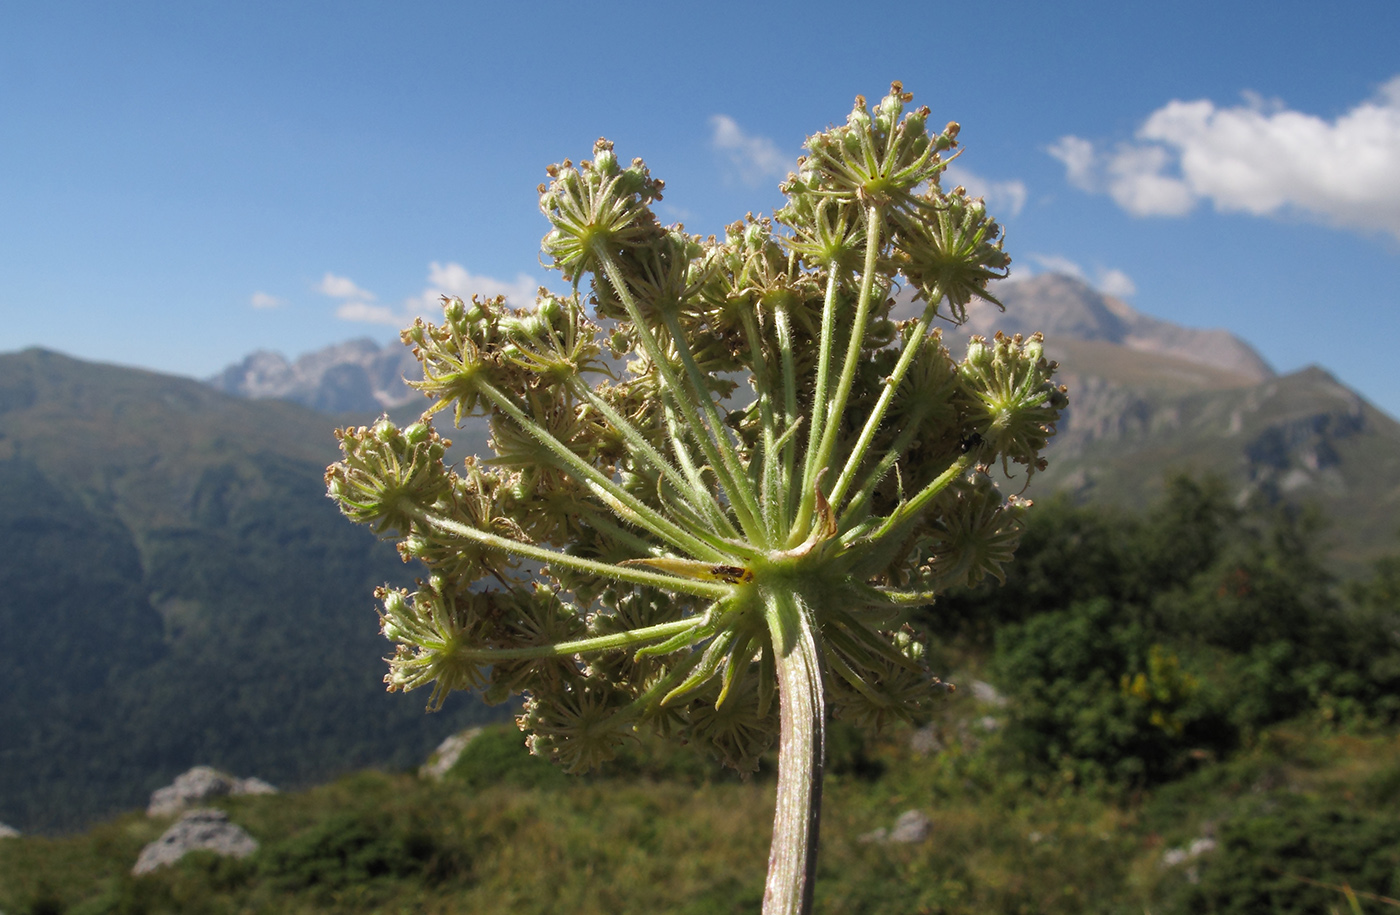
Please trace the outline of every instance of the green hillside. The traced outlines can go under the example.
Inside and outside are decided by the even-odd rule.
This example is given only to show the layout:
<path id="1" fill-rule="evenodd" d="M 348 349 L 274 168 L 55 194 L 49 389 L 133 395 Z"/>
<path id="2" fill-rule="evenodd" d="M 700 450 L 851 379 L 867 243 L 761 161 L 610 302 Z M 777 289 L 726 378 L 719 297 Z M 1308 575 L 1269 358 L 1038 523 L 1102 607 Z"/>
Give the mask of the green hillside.
<path id="1" fill-rule="evenodd" d="M 925 612 L 937 668 L 958 685 L 917 728 L 899 724 L 874 737 L 838 720 L 830 734 L 815 910 L 836 915 L 1085 915 L 1318 915 L 1386 912 L 1400 904 L 1400 558 L 1390 559 L 1350 588 L 1337 588 L 1318 564 L 1317 545 L 1295 515 L 1238 511 L 1217 484 L 1177 480 L 1169 500 L 1131 517 L 1050 500 L 1035 513 L 1005 587 L 963 591 Z M 761 897 L 774 792 L 772 757 L 747 781 L 686 749 L 641 740 L 597 773 L 574 778 L 525 752 L 521 733 L 504 724 L 475 737 L 442 784 L 405 773 L 362 772 L 295 794 L 221 799 L 215 803 L 261 844 L 246 860 L 221 859 L 202 851 L 141 878 L 129 875 L 136 858 L 172 821 L 133 812 L 70 837 L 0 839 L 0 909 L 10 915 L 153 915 L 245 913 L 671 913 L 711 915 L 757 911 Z"/>
<path id="2" fill-rule="evenodd" d="M 1035 483 L 1036 492 L 1065 491 L 1081 502 L 1142 509 L 1162 495 L 1163 481 L 1179 473 L 1219 475 L 1236 501 L 1315 508 L 1330 522 L 1326 546 L 1330 559 L 1349 575 L 1362 572 L 1371 561 L 1400 547 L 1400 423 L 1317 367 L 1261 381 L 1165 354 L 1142 352 L 1105 342 L 1058 340 L 1046 346 L 1063 365 L 1062 375 L 1070 390 L 1070 408 L 1048 453 L 1050 467 Z"/>
<path id="3" fill-rule="evenodd" d="M 420 760 L 441 737 L 484 715 L 482 706 L 462 696 L 437 716 L 425 716 L 419 697 L 387 696 L 380 681 L 385 644 L 378 634 L 369 590 L 383 581 L 407 582 L 413 575 L 390 546 L 345 523 L 324 495 L 323 469 L 335 454 L 333 418 L 284 402 L 249 402 L 218 393 L 197 382 L 31 350 L 0 357 L 0 669 L 0 820 L 27 832 L 73 828 L 145 802 L 150 792 L 194 764 L 208 764 L 287 787 L 310 784 L 365 765 L 406 766 Z"/>

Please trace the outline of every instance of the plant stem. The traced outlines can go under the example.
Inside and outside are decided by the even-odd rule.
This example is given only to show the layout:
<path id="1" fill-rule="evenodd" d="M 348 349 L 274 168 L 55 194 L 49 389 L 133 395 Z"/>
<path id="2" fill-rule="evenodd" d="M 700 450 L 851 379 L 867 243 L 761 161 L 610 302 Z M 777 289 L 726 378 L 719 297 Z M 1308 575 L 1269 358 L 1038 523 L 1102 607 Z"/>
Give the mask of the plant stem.
<path id="1" fill-rule="evenodd" d="M 633 567 L 626 567 L 588 559 L 514 540 L 487 532 L 414 506 L 407 506 L 406 511 L 416 520 L 439 531 L 464 538 L 507 553 L 547 564 L 560 566 L 616 580 L 657 587 L 667 591 L 716 600 L 723 599 L 732 593 L 733 587 L 715 582 L 703 581 L 650 572 Z"/>
<path id="2" fill-rule="evenodd" d="M 646 322 L 619 268 L 609 252 L 600 246 L 594 252 L 615 295 L 626 311 L 648 356 L 661 376 L 715 473 L 745 533 L 752 537 L 761 532 L 756 506 L 756 499 L 747 483 L 747 477 L 710 399 L 701 386 L 698 370 L 693 371 L 693 357 L 686 367 L 692 378 L 693 388 L 683 386 L 650 326 Z M 684 336 L 671 333 L 681 358 L 690 356 Z M 709 409 L 706 413 L 707 424 L 700 414 L 706 405 Z"/>
<path id="3" fill-rule="evenodd" d="M 645 504 L 570 449 L 537 423 L 517 404 L 503 392 L 486 382 L 479 384 L 480 392 L 557 457 L 560 467 L 570 470 L 620 517 L 643 526 L 694 556 L 720 561 L 726 554 L 716 546 L 703 539 L 700 531 L 692 531 L 675 524 Z"/>
<path id="4" fill-rule="evenodd" d="M 843 510 L 842 501 L 856 474 L 894 396 L 903 379 L 925 341 L 927 330 L 941 296 L 921 316 L 894 369 L 884 381 L 880 396 L 868 417 L 857 442 L 849 454 L 846 464 L 831 491 L 829 502 L 838 514 Z"/>
<path id="5" fill-rule="evenodd" d="M 794 591 L 770 593 L 767 616 L 774 643 L 780 707 L 779 765 L 773 835 L 762 911 L 764 915 L 807 915 L 811 912 L 816 872 L 825 745 L 825 699 L 816 622 L 810 606 Z"/>
<path id="6" fill-rule="evenodd" d="M 676 636 L 688 631 L 697 629 L 706 623 L 706 616 L 702 615 L 618 633 L 525 648 L 505 649 L 493 648 L 471 649 L 458 649 L 453 653 L 458 658 L 487 662 L 564 656 L 602 651 L 619 648 L 629 648 L 644 642 L 655 642 Z"/>

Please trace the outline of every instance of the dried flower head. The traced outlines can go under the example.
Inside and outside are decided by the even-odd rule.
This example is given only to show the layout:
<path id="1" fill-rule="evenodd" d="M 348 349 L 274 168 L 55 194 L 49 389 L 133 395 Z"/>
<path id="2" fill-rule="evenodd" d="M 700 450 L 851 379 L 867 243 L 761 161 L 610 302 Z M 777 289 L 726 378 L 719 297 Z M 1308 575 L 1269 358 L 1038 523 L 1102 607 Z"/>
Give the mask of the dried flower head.
<path id="1" fill-rule="evenodd" d="M 1007 268 L 1001 230 L 979 201 L 938 185 L 959 126 L 929 135 L 926 108 L 905 112 L 910 97 L 897 82 L 872 111 L 860 97 L 845 124 L 808 138 L 806 156 L 783 186 L 788 202 L 771 220 L 749 216 L 706 241 L 660 225 L 650 209 L 663 188 L 639 159 L 624 169 L 607 141 L 595 144 L 592 161 L 551 166 L 539 203 L 551 225 L 543 253 L 574 287 L 569 297 L 541 291 L 535 309 L 513 310 L 498 299 L 446 300 L 440 324 L 419 320 L 402 334 L 424 367 L 418 387 L 432 402 L 421 421 L 401 431 L 389 422 L 339 432 L 345 458 L 327 471 L 329 491 L 349 517 L 402 540 L 402 552 L 432 570 L 416 592 L 381 591 L 383 631 L 398 647 L 387 678 L 392 690 L 434 684 L 433 705 L 450 689 L 480 689 L 490 702 L 525 693 L 520 723 L 533 750 L 578 771 L 608 760 L 627 737 L 643 727 L 708 749 L 726 764 L 747 772 L 780 736 L 780 802 L 770 874 L 792 874 L 812 845 L 825 709 L 871 724 L 918 715 L 942 689 L 905 614 L 951 585 L 1000 575 L 1014 549 L 1025 504 L 1004 499 L 984 470 L 996 460 L 1037 467 L 1066 400 L 1038 336 L 974 340 L 957 363 L 932 325 L 942 308 L 956 322 Z M 447 469 L 431 415 L 448 410 L 456 421 L 488 416 L 494 456 Z M 897 324 L 890 317 L 893 290 L 910 284 L 925 307 L 917 319 Z M 773 911 L 791 911 L 811 882 L 769 878 Z"/>

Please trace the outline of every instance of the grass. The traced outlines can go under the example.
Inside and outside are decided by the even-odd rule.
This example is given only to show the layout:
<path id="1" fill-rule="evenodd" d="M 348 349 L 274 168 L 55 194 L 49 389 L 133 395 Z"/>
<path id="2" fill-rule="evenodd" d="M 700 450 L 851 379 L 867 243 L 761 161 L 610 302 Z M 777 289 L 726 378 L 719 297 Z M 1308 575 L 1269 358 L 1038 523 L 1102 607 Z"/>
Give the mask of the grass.
<path id="1" fill-rule="evenodd" d="M 440 785 L 406 774 L 364 771 L 303 793 L 223 799 L 218 805 L 263 844 L 256 856 L 241 862 L 197 854 L 144 878 L 127 875 L 139 851 L 168 825 L 134 812 L 75 836 L 0 841 L 0 910 L 9 915 L 207 913 L 514 913 L 742 913 L 759 908 L 773 796 L 766 770 L 745 783 L 680 751 L 657 755 L 641 746 L 611 773 L 568 780 L 524 755 L 512 730 L 498 727 Z M 816 910 L 832 915 L 890 913 L 1155 913 L 1236 911 L 1205 895 L 1222 869 L 1249 867 L 1227 848 L 1175 867 L 1163 867 L 1163 854 L 1206 835 L 1228 846 L 1242 824 L 1273 816 L 1281 823 L 1346 820 L 1371 833 L 1400 818 L 1400 736 L 1329 734 L 1310 718 L 1265 732 L 1234 757 L 1150 792 L 1130 796 L 1053 784 L 1034 786 L 1000 760 L 996 737 L 975 724 L 989 710 L 969 700 L 948 703 L 935 725 L 946 748 L 925 757 L 910 750 L 908 728 L 861 745 L 845 735 L 828 781 Z M 1322 894 L 1341 912 L 1354 911 L 1342 887 L 1364 912 L 1387 910 L 1395 889 L 1305 858 L 1289 859 L 1293 874 L 1231 873 L 1240 886 L 1265 885 Z M 895 844 L 865 838 L 912 808 L 931 817 L 931 835 L 921 843 Z"/>

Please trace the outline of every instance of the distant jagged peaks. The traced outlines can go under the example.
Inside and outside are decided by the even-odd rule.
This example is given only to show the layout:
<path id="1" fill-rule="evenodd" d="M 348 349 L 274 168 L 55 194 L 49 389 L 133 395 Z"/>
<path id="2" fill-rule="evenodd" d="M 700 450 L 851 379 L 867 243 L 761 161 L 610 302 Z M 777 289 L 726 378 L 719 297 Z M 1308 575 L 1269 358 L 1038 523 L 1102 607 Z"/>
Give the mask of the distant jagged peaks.
<path id="1" fill-rule="evenodd" d="M 302 355 L 293 363 L 277 352 L 257 351 L 207 381 L 218 390 L 252 399 L 284 399 L 326 412 L 374 412 L 391 409 L 420 398 L 418 394 L 405 384 L 404 377 L 417 377 L 419 367 L 410 350 L 396 342 L 383 346 L 368 338 L 360 338 Z"/>
<path id="2" fill-rule="evenodd" d="M 976 334 L 1045 332 L 1049 353 L 1063 360 L 1074 355 L 1066 344 L 1071 341 L 1110 343 L 1140 352 L 1157 354 L 1216 369 L 1235 377 L 1239 383 L 1256 384 L 1275 377 L 1274 371 L 1250 345 L 1227 331 L 1188 328 L 1141 314 L 1120 300 L 1101 293 L 1080 279 L 1060 274 L 1043 274 L 998 284 L 994 292 L 1008 306 L 1004 313 L 986 302 L 974 302 L 969 311 L 969 321 L 947 340 L 956 353 L 958 338 Z M 395 342 L 383 345 L 365 337 L 302 355 L 292 363 L 279 353 L 258 350 L 207 381 L 217 390 L 252 399 L 285 399 L 325 412 L 379 412 L 414 402 L 420 398 L 403 380 L 418 377 L 421 369 L 408 348 Z M 910 317 L 917 309 L 909 287 L 898 294 L 897 317 Z"/>

